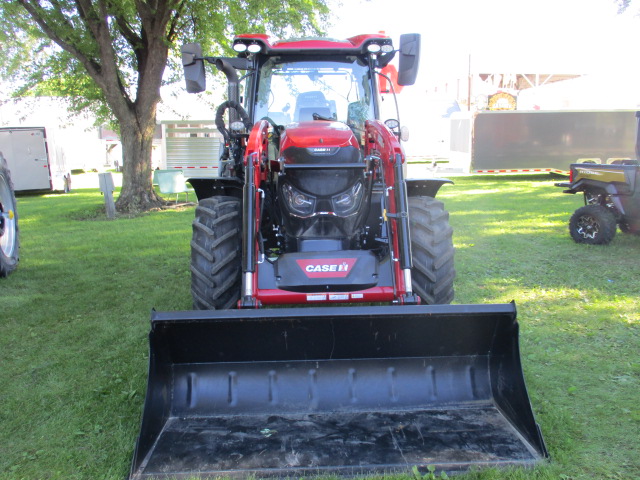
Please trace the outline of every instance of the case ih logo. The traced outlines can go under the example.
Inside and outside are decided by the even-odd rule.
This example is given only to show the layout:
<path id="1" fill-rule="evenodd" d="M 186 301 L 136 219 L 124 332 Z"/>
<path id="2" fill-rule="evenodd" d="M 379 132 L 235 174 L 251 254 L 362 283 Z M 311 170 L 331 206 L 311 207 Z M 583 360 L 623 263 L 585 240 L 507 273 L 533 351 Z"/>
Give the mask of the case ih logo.
<path id="1" fill-rule="evenodd" d="M 301 259 L 295 260 L 308 278 L 339 278 L 346 277 L 356 263 L 357 258 L 326 258 L 324 259 L 312 259 L 314 260 Z"/>

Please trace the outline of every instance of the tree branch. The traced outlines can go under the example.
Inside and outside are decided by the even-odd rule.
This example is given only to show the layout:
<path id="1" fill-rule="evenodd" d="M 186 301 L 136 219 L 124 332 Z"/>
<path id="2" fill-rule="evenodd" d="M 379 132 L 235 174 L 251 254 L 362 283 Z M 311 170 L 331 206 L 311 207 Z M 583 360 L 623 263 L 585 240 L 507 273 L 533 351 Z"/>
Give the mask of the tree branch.
<path id="1" fill-rule="evenodd" d="M 99 34 L 99 19 L 91 18 L 91 13 L 93 13 L 93 6 L 90 0 L 75 0 L 76 7 L 79 16 L 87 28 L 93 35 L 93 37 L 97 39 Z"/>
<path id="2" fill-rule="evenodd" d="M 123 107 L 130 108 L 132 103 L 122 81 L 118 66 L 117 57 L 107 22 L 109 15 L 108 7 L 104 0 L 98 0 L 97 5 L 99 11 L 97 12 L 91 0 L 75 0 L 76 7 L 79 15 L 88 30 L 92 35 L 97 47 L 101 66 L 99 72 L 99 80 L 92 76 L 96 82 L 100 86 L 113 108 Z M 108 78 L 116 80 L 115 91 L 113 82 L 109 82 Z"/>
<path id="3" fill-rule="evenodd" d="M 140 0 L 134 0 L 134 3 L 139 14 L 144 28 L 146 23 L 147 25 L 153 19 L 154 15 L 147 2 Z"/>
<path id="4" fill-rule="evenodd" d="M 63 23 L 69 30 L 69 31 L 73 31 L 75 30 L 73 25 L 68 20 L 62 11 L 62 7 L 59 1 L 57 0 L 50 0 L 52 5 L 57 13 L 60 15 L 60 18 Z"/>
<path id="5" fill-rule="evenodd" d="M 17 0 L 25 9 L 46 35 L 63 49 L 71 54 L 83 64 L 92 78 L 100 85 L 99 79 L 101 75 L 101 69 L 99 64 L 88 57 L 74 45 L 62 37 L 53 29 L 48 24 L 45 17 L 44 12 L 37 1 L 35 2 L 27 0 Z M 63 16 L 62 10 L 55 10 Z"/>
<path id="6" fill-rule="evenodd" d="M 139 48 L 141 41 L 142 41 L 140 37 L 131 27 L 126 21 L 125 19 L 120 16 L 116 16 L 116 24 L 119 31 L 132 48 Z"/>
<path id="7" fill-rule="evenodd" d="M 167 34 L 167 40 L 172 43 L 177 39 L 178 31 L 177 33 L 178 24 L 182 16 L 186 4 L 185 0 L 178 0 L 176 4 L 175 11 L 173 17 L 170 22 Z"/>

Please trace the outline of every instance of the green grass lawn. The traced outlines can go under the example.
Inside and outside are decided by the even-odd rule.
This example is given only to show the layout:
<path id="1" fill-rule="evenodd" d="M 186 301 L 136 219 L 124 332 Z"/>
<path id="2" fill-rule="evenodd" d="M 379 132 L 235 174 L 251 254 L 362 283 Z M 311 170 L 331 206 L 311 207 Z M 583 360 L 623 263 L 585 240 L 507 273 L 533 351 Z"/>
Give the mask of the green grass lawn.
<path id="1" fill-rule="evenodd" d="M 145 394 L 148 357 L 147 337 L 150 310 L 181 310 L 190 308 L 189 244 L 194 207 L 174 209 L 110 221 L 98 212 L 104 200 L 97 190 L 79 190 L 66 195 L 19 196 L 21 259 L 18 270 L 0 283 L 0 479 L 122 479 L 128 473 Z M 522 359 L 530 397 L 552 459 L 534 470 L 473 472 L 461 478 L 487 479 L 640 479 L 640 237 L 619 234 L 607 247 L 577 245 L 570 239 L 567 228 L 569 216 L 583 201 L 579 196 L 563 195 L 549 177 L 456 177 L 456 185 L 443 187 L 440 195 L 451 214 L 457 258 L 456 303 L 517 303 Z"/>

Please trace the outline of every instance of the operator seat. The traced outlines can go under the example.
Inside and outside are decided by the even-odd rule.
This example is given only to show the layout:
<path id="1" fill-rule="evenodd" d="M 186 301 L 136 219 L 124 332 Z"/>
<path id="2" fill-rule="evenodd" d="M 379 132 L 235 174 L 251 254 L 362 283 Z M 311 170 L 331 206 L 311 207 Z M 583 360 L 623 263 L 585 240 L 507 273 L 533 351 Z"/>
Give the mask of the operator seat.
<path id="1" fill-rule="evenodd" d="M 326 99 L 324 95 L 321 91 L 310 91 L 299 94 L 296 100 L 296 104 L 294 114 L 294 122 L 309 121 L 313 121 L 312 114 L 316 113 L 329 118 L 331 115 L 330 103 Z"/>

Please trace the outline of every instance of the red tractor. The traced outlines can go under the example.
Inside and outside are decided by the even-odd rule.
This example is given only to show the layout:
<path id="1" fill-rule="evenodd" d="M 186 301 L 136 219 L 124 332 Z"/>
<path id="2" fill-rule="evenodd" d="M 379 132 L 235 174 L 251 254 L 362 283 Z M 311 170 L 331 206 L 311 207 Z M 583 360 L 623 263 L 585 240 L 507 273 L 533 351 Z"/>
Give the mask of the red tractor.
<path id="1" fill-rule="evenodd" d="M 267 35 L 237 37 L 233 47 L 242 53 L 240 59 L 210 59 L 228 76 L 230 100 L 218 107 L 215 121 L 226 142 L 221 161 L 221 178 L 191 180 L 199 200 L 192 246 L 192 292 L 195 309 L 225 309 L 234 306 L 253 308 L 265 305 L 380 302 L 444 304 L 453 300 L 454 267 L 452 233 L 443 204 L 433 198 L 445 179 L 405 180 L 404 154 L 399 141 L 399 121 L 380 122 L 376 70 L 387 65 L 394 53 L 390 38 L 380 35 L 364 35 L 342 42 L 322 40 L 271 43 Z M 405 38 L 399 74 L 399 84 L 413 84 L 417 72 L 419 41 L 414 35 Z M 195 45 L 184 46 L 188 89 L 194 93 L 204 89 L 204 67 L 199 52 Z M 245 109 L 239 100 L 238 68 L 250 72 L 243 87 Z M 224 114 L 228 108 L 234 112 L 228 129 L 225 125 Z M 250 49 L 257 49 L 260 55 L 249 55 Z M 241 231 L 244 244 L 237 242 Z M 255 219 L 243 224 L 243 218 Z"/>
<path id="2" fill-rule="evenodd" d="M 153 312 L 148 393 L 131 478 L 188 475 L 295 476 L 317 473 L 353 474 L 435 466 L 450 470 L 481 464 L 532 464 L 547 454 L 531 410 L 519 361 L 515 305 L 447 305 L 453 300 L 454 252 L 449 216 L 442 203 L 434 197 L 446 179 L 406 179 L 399 119 L 382 120 L 379 87 L 380 71 L 399 53 L 397 84 L 410 86 L 416 80 L 421 40 L 418 34 L 402 35 L 398 51 L 387 36 L 374 33 L 344 40 L 320 39 L 275 41 L 266 35 L 240 35 L 232 42 L 237 58 L 205 57 L 196 43 L 183 46 L 182 55 L 188 92 L 205 90 L 205 62 L 215 65 L 229 79 L 228 99 L 216 110 L 215 121 L 225 140 L 218 177 L 190 179 L 199 200 L 193 225 L 191 271 L 194 312 Z M 262 308 L 280 304 L 290 308 Z"/>

